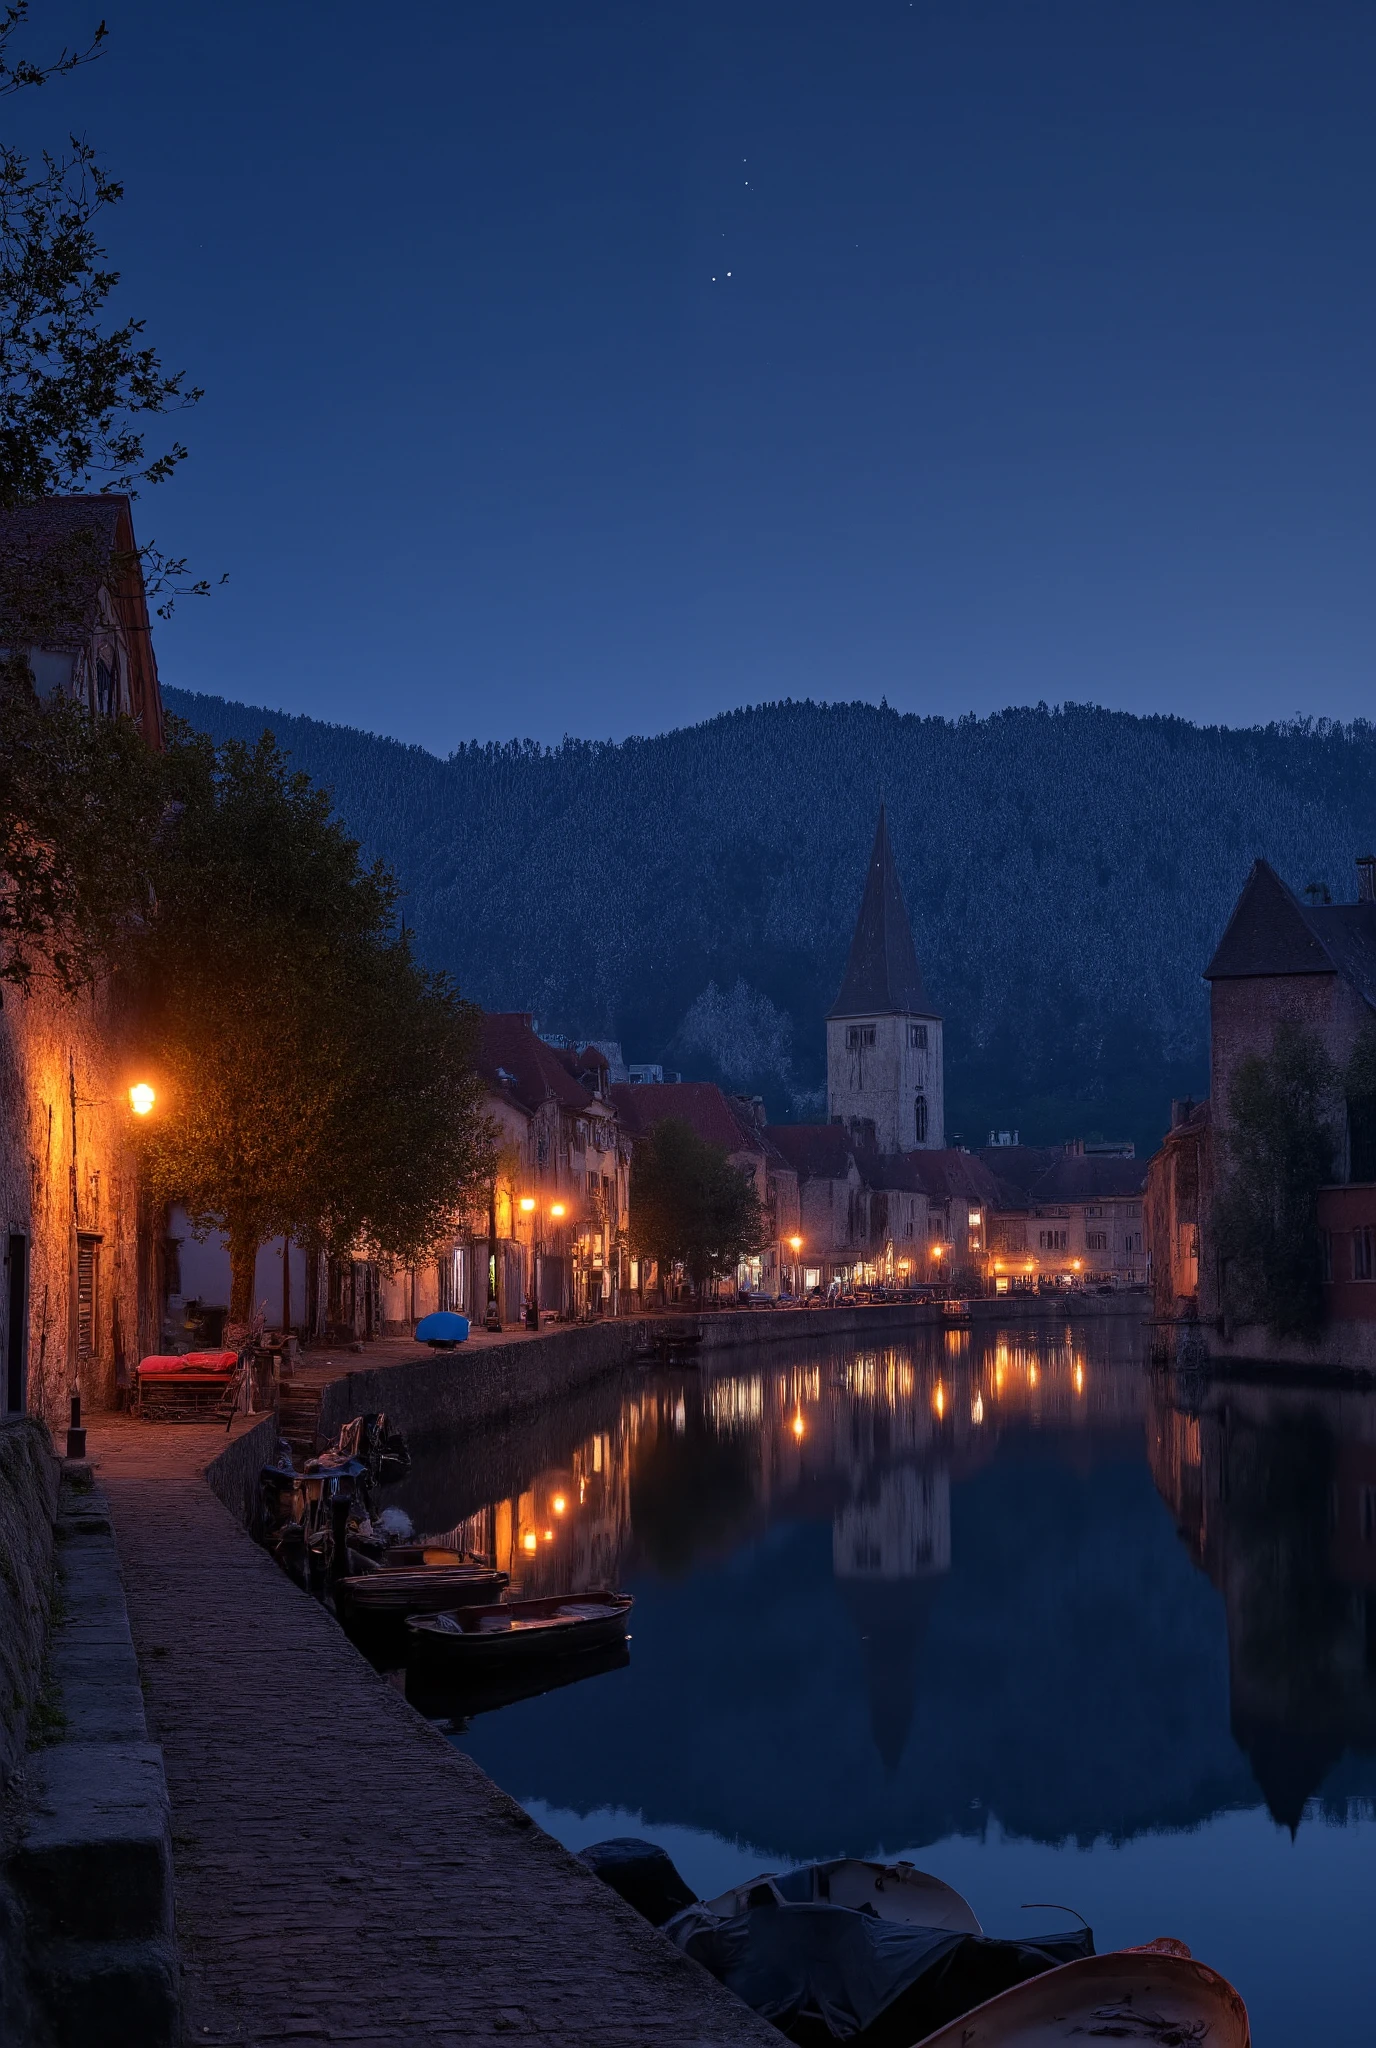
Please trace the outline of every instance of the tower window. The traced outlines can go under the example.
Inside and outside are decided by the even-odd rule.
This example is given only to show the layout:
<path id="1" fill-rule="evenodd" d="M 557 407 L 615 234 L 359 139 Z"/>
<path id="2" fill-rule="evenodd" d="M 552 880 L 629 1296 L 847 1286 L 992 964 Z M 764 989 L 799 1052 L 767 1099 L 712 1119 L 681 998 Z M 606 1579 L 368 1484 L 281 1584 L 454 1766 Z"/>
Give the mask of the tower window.
<path id="1" fill-rule="evenodd" d="M 919 1091 L 915 1097 L 915 1111 L 916 1143 L 921 1144 L 926 1142 L 928 1127 L 928 1117 L 927 1100 L 924 1092 Z"/>
<path id="2" fill-rule="evenodd" d="M 910 1028 L 910 1048 L 917 1050 L 926 1050 L 928 1043 L 928 1033 L 926 1024 L 912 1024 Z"/>
<path id="3" fill-rule="evenodd" d="M 876 1040 L 876 1026 L 872 1025 L 854 1025 L 847 1028 L 847 1048 L 851 1051 L 857 1051 L 863 1048 L 875 1046 Z"/>

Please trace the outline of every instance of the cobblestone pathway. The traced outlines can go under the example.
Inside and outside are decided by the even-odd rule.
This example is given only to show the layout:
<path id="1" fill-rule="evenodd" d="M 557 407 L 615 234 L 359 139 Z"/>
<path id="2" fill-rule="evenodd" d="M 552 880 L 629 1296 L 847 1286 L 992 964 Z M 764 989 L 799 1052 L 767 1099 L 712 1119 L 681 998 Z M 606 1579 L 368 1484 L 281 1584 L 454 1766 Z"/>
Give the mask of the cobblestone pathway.
<path id="1" fill-rule="evenodd" d="M 414 1712 L 358 1655 L 329 1616 L 275 1567 L 209 1491 L 200 1473 L 227 1440 L 221 1430 L 109 1420 L 90 1431 L 100 1482 L 108 1491 L 152 1732 L 164 1747 L 171 1802 L 188 2042 L 206 2043 L 340 2042 L 355 2048 L 422 2048 L 546 2036 L 585 2048 L 622 2048 L 622 2044 L 779 2044 L 779 2037 L 655 1934 Z"/>

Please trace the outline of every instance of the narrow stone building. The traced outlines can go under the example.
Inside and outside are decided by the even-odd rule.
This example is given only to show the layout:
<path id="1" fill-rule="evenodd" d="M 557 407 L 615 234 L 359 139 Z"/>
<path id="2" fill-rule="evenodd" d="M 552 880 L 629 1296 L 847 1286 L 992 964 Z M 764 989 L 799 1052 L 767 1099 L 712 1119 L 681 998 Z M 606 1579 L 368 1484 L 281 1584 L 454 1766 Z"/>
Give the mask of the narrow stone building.
<path id="1" fill-rule="evenodd" d="M 87 1405 L 107 1405 L 130 1377 L 141 1353 L 155 1348 L 161 1313 L 163 1241 L 151 1214 L 142 1212 L 133 1151 L 129 1085 L 140 1078 L 136 1046 L 125 1034 L 114 992 L 104 982 L 73 997 L 40 973 L 28 992 L 6 985 L 0 1007 L 0 1207 L 4 1238 L 4 1283 L 0 1295 L 0 1413 L 37 1413 L 54 1428 L 64 1420 L 69 1394 L 79 1389 Z M 0 515 L 0 571 L 11 591 L 18 577 L 41 575 L 45 551 L 90 568 L 77 602 L 81 626 L 25 651 L 39 693 L 75 695 L 93 717 L 129 714 L 154 749 L 162 746 L 162 709 L 143 584 L 127 499 L 113 495 L 59 499 Z M 10 645 L 15 625 L 0 607 L 0 644 Z"/>

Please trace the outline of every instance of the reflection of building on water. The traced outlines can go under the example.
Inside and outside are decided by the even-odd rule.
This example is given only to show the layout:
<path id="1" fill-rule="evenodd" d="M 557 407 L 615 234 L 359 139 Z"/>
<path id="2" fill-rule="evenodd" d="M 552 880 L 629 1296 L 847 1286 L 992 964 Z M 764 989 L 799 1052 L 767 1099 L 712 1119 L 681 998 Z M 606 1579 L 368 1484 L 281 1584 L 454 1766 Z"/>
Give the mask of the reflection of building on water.
<path id="1" fill-rule="evenodd" d="M 1148 1454 L 1157 1488 L 1174 1510 L 1181 1537 L 1223 1597 L 1227 1627 L 1233 1736 L 1248 1757 L 1273 1818 L 1295 1830 L 1306 1806 L 1345 1751 L 1376 1752 L 1376 1398 L 1363 1394 L 1215 1385 L 1187 1410 L 1164 1375 L 1157 1384 L 1148 1432 Z"/>
<path id="2" fill-rule="evenodd" d="M 943 1468 L 921 1471 L 906 1465 L 884 1472 L 875 1484 L 838 1511 L 833 1520 L 833 1571 L 838 1579 L 894 1580 L 932 1576 L 949 1570 L 951 1557 L 949 1473 Z"/>
<path id="3" fill-rule="evenodd" d="M 906 1743 L 916 1703 L 918 1659 L 937 1579 L 951 1568 L 950 1480 L 945 1466 L 921 1469 L 906 1464 L 884 1471 L 866 1484 L 833 1518 L 833 1570 L 861 1644 L 873 1737 L 886 1770 L 896 1772 Z"/>
<path id="4" fill-rule="evenodd" d="M 1080 1332 L 936 1330 L 904 1343 L 787 1364 L 756 1354 L 744 1369 L 645 1376 L 603 1425 L 544 1463 L 496 1500 L 458 1524 L 452 1540 L 490 1555 L 511 1574 L 512 1592 L 532 1594 L 615 1585 L 640 1567 L 676 1574 L 706 1557 L 725 1556 L 773 1519 L 831 1524 L 833 1572 L 864 1660 L 875 1744 L 890 1769 L 901 1757 L 914 1706 L 918 1655 L 930 1605 L 951 1565 L 951 1486 L 992 1459 L 1004 1428 L 1068 1431 L 1141 1422 L 1142 1380 L 1139 1372 L 1097 1371 Z"/>

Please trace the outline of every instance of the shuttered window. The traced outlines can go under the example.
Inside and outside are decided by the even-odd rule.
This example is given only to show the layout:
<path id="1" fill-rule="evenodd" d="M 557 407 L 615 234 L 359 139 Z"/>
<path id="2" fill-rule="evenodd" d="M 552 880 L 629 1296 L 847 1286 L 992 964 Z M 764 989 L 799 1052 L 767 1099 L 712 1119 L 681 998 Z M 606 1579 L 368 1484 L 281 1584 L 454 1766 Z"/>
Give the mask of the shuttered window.
<path id="1" fill-rule="evenodd" d="M 95 1356 L 97 1349 L 99 1294 L 99 1259 L 101 1240 L 99 1236 L 79 1234 L 77 1244 L 77 1350 L 79 1359 L 86 1360 Z"/>

